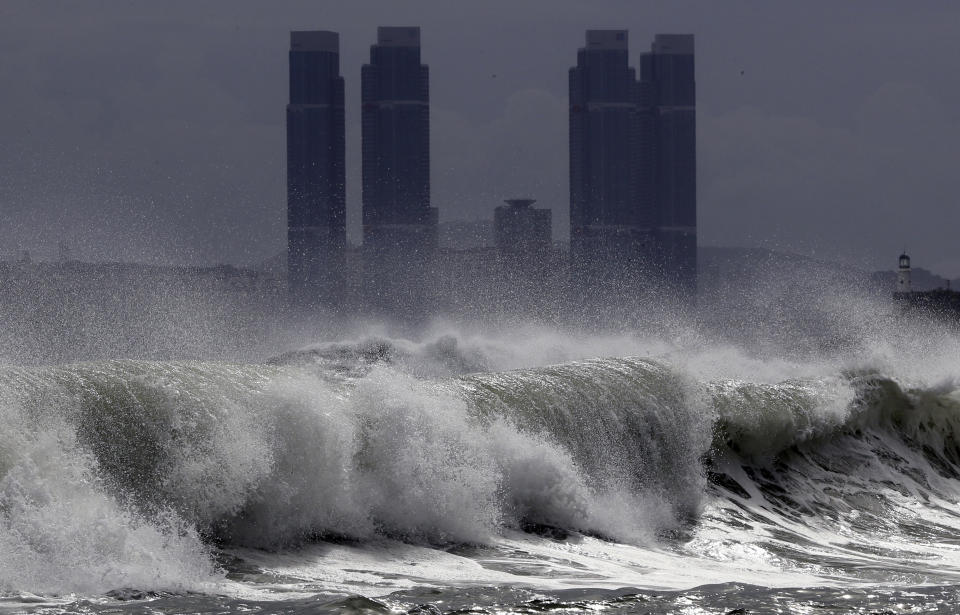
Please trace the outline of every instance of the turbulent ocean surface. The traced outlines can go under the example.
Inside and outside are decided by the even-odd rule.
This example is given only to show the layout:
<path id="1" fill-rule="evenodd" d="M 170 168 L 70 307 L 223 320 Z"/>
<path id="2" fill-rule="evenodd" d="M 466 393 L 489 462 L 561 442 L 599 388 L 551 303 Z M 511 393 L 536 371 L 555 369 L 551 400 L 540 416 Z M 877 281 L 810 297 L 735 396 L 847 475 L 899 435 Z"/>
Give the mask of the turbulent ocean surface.
<path id="1" fill-rule="evenodd" d="M 103 360 L 40 366 L 0 365 L 0 612 L 225 613 L 419 612 L 836 613 L 959 612 L 960 602 L 960 341 L 950 329 L 918 329 L 915 335 L 877 336 L 823 351 L 750 348 L 695 336 L 579 335 L 540 330 L 497 336 L 455 330 L 410 340 L 374 334 L 312 345 L 259 362 Z"/>

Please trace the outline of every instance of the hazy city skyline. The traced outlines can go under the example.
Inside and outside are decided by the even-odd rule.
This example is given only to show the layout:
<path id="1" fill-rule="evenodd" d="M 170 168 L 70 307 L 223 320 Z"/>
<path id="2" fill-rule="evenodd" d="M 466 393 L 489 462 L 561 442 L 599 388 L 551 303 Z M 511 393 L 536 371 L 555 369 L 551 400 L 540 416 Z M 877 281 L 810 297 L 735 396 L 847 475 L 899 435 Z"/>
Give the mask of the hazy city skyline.
<path id="1" fill-rule="evenodd" d="M 960 139 L 959 87 L 945 76 L 960 47 L 951 28 L 960 10 L 946 3 L 759 6 L 743 3 L 550 3 L 488 3 L 283 3 L 278 6 L 251 2 L 173 3 L 8 3 L 0 4 L 0 131 L 6 146 L 0 152 L 0 258 L 31 247 L 38 258 L 55 258 L 59 241 L 67 240 L 82 259 L 180 263 L 254 263 L 283 252 L 286 236 L 284 117 L 289 31 L 321 29 L 341 32 L 341 73 L 346 81 L 348 235 L 355 244 L 360 241 L 360 69 L 379 24 L 418 25 L 423 31 L 424 60 L 431 70 L 432 201 L 442 221 L 489 218 L 505 198 L 529 196 L 553 211 L 555 239 L 568 235 L 567 74 L 586 28 L 623 28 L 631 33 L 630 65 L 637 68 L 645 42 L 658 32 L 693 32 L 697 35 L 699 228 L 701 245 L 763 245 L 876 268 L 892 268 L 895 255 L 906 246 L 917 265 L 951 276 L 960 275 L 954 236 L 960 213 L 951 201 L 960 190 L 951 155 Z"/>

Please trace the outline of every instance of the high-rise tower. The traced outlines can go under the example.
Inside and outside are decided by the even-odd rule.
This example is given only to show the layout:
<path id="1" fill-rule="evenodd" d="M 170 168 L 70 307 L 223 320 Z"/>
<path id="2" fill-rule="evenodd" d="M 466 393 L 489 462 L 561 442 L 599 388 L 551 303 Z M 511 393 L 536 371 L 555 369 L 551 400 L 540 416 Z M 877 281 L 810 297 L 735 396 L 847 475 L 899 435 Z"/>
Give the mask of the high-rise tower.
<path id="1" fill-rule="evenodd" d="M 379 27 L 376 45 L 370 48 L 370 63 L 363 66 L 361 71 L 363 225 L 365 282 L 368 299 L 387 309 L 405 311 L 418 301 L 427 283 L 437 245 L 437 210 L 430 206 L 429 74 L 427 65 L 421 64 L 420 31 L 419 27 Z"/>
<path id="2" fill-rule="evenodd" d="M 639 198 L 640 169 L 638 161 L 641 155 L 639 89 L 634 70 L 628 66 L 628 38 L 626 30 L 589 30 L 586 34 L 586 46 L 578 50 L 577 66 L 569 72 L 569 118 L 571 261 L 573 287 L 583 300 L 590 298 L 606 302 L 612 299 L 635 295 L 640 273 L 647 259 L 651 235 L 652 203 Z"/>
<path id="3" fill-rule="evenodd" d="M 641 86 L 647 100 L 651 132 L 645 138 L 651 141 L 654 163 L 651 174 L 652 192 L 656 205 L 655 231 L 658 263 L 666 282 L 680 292 L 691 297 L 696 294 L 697 254 L 696 139 L 694 45 L 694 36 L 690 34 L 657 34 L 649 52 L 641 55 Z"/>
<path id="4" fill-rule="evenodd" d="M 342 299 L 345 281 L 345 144 L 344 81 L 339 72 L 339 34 L 326 31 L 293 31 L 289 54 L 289 103 L 287 107 L 287 165 L 288 283 L 293 300 L 305 305 L 338 304 Z"/>
<path id="5" fill-rule="evenodd" d="M 572 289 L 586 302 L 616 303 L 630 310 L 631 303 L 649 289 L 675 291 L 681 299 L 693 299 L 696 289 L 696 145 L 693 35 L 656 35 L 651 51 L 642 55 L 640 82 L 628 64 L 627 31 L 618 30 L 587 30 L 587 45 L 579 50 L 577 66 L 570 70 L 570 192 Z"/>

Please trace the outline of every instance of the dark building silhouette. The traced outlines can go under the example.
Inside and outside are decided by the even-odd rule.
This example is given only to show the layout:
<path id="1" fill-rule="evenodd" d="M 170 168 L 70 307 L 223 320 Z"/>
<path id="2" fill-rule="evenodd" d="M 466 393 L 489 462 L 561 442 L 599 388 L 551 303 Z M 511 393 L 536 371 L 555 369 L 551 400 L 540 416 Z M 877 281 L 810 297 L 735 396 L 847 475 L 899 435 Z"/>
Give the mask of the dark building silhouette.
<path id="1" fill-rule="evenodd" d="M 344 81 L 339 72 L 339 34 L 327 31 L 291 31 L 291 46 L 289 54 L 289 102 L 287 110 L 288 285 L 294 300 L 306 305 L 340 303 L 344 291 L 346 235 L 345 228 L 345 148 Z"/>
<path id="2" fill-rule="evenodd" d="M 506 205 L 495 208 L 494 216 L 495 259 L 487 274 L 489 290 L 488 305 L 493 313 L 501 315 L 512 314 L 528 318 L 557 311 L 555 299 L 564 287 L 557 275 L 565 272 L 559 252 L 552 247 L 552 210 L 532 207 L 534 199 L 510 199 L 505 201 Z"/>
<path id="3" fill-rule="evenodd" d="M 657 35 L 651 51 L 641 58 L 642 77 L 639 82 L 628 60 L 628 36 L 625 30 L 591 30 L 586 33 L 586 46 L 578 50 L 577 66 L 569 70 L 571 269 L 572 288 L 581 300 L 608 303 L 618 300 L 626 306 L 650 287 L 671 286 L 691 298 L 696 291 L 696 188 L 693 49 L 693 35 Z"/>
<path id="4" fill-rule="evenodd" d="M 495 246 L 501 254 L 534 254 L 550 248 L 552 241 L 552 210 L 531 207 L 536 201 L 532 199 L 510 199 L 505 201 L 508 205 L 496 207 L 494 214 L 494 234 Z"/>
<path id="5" fill-rule="evenodd" d="M 430 205 L 429 75 L 427 66 L 421 63 L 419 27 L 379 27 L 377 43 L 370 48 L 370 63 L 361 67 L 363 227 L 367 297 L 372 303 L 384 308 L 404 311 L 422 301 L 437 246 L 437 210 Z"/>
<path id="6" fill-rule="evenodd" d="M 652 197 L 655 204 L 655 228 L 656 262 L 668 285 L 691 297 L 696 293 L 697 252 L 696 144 L 694 35 L 657 34 L 650 51 L 641 55 L 642 128 L 641 139 L 645 144 L 641 167 L 645 184 L 642 197 Z M 652 165 L 647 162 L 646 157 L 652 158 Z"/>
<path id="7" fill-rule="evenodd" d="M 624 30 L 591 30 L 586 32 L 586 46 L 578 50 L 577 65 L 569 71 L 571 271 L 574 291 L 584 300 L 595 299 L 605 303 L 613 299 L 632 295 L 644 265 L 649 259 L 653 213 L 651 199 L 641 201 L 639 194 L 640 165 L 639 88 L 634 70 L 628 65 L 628 33 Z"/>

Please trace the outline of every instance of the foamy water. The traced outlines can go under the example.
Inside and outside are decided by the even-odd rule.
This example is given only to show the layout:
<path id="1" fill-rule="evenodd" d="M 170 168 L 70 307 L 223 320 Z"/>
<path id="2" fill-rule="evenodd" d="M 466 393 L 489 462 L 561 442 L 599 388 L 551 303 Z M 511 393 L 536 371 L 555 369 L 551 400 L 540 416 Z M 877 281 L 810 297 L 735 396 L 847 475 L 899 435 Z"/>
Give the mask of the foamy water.
<path id="1" fill-rule="evenodd" d="M 647 335 L 588 335 L 535 328 L 493 333 L 441 324 L 418 340 L 366 335 L 309 345 L 266 362 L 247 364 L 121 360 L 0 370 L 0 591 L 0 609 L 74 608 L 85 599 L 93 610 L 149 604 L 160 612 L 244 608 L 267 613 L 302 608 L 397 610 L 428 602 L 440 608 L 514 608 L 551 602 L 576 609 L 613 608 L 700 612 L 780 601 L 798 608 L 818 596 L 851 610 L 885 604 L 947 604 L 960 573 L 960 394 L 956 385 L 960 346 L 950 327 L 878 324 L 855 344 L 813 357 L 732 343 L 689 325 Z"/>

